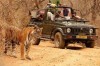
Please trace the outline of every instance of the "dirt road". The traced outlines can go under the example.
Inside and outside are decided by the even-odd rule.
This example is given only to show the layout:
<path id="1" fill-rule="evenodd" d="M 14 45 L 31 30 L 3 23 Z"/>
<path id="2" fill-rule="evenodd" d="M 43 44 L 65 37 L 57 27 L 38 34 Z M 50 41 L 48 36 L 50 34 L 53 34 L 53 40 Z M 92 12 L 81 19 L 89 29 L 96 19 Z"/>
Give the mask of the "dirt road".
<path id="1" fill-rule="evenodd" d="M 39 46 L 32 46 L 30 53 L 30 55 L 32 58 L 31 62 L 30 60 L 20 60 L 20 57 L 19 52 L 20 54 L 19 50 L 19 46 L 17 49 L 18 50 L 17 53 L 17 57 L 19 58 L 15 58 L 3 55 L 2 53 L 0 56 L 0 66 L 100 66 L 100 49 L 99 47 L 91 48 L 84 48 L 84 49 L 81 47 L 75 46 L 77 47 L 70 47 L 70 49 L 60 49 L 54 48 L 53 49 L 54 45 L 51 41 L 42 41 Z"/>

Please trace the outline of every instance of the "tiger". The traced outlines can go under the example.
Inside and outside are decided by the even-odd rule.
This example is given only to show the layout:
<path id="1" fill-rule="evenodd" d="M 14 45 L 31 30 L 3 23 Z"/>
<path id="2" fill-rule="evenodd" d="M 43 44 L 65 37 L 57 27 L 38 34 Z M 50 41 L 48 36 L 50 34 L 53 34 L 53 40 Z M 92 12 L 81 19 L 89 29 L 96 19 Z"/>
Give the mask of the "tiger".
<path id="1" fill-rule="evenodd" d="M 24 28 L 22 31 L 22 32 L 19 37 L 20 40 L 19 41 L 21 54 L 21 59 L 24 60 L 25 59 L 24 56 L 24 47 L 25 45 L 26 56 L 25 54 L 26 59 L 32 60 L 31 59 L 28 54 L 29 54 L 30 48 L 34 40 L 33 38 L 40 38 L 42 34 L 42 28 L 39 29 L 37 26 L 34 30 L 32 27 L 26 27 L 28 28 Z"/>
<path id="2" fill-rule="evenodd" d="M 29 53 L 31 45 L 34 41 L 34 39 L 40 38 L 42 34 L 42 29 L 44 28 L 39 28 L 39 27 L 35 25 L 34 27 L 24 27 L 22 30 L 17 28 L 11 27 L 7 29 L 6 28 L 5 39 L 5 49 L 4 53 L 7 54 L 8 49 L 9 51 L 10 46 L 12 46 L 12 50 L 11 50 L 13 58 L 14 57 L 16 57 L 15 52 L 16 44 L 19 44 L 20 46 L 20 51 L 21 55 L 20 55 L 22 60 L 26 59 L 24 58 L 27 57 L 25 58 L 31 60 L 30 56 L 29 58 Z M 25 52 L 24 52 L 24 48 L 25 48 Z M 26 51 L 26 55 L 23 53 L 25 53 Z M 23 56 L 25 55 L 25 57 Z"/>

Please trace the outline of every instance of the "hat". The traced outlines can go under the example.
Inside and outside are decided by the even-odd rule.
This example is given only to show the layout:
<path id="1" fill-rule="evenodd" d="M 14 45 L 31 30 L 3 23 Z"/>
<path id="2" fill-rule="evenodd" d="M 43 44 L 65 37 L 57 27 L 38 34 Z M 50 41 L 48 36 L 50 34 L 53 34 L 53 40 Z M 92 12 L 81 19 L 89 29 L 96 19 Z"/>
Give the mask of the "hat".
<path id="1" fill-rule="evenodd" d="M 56 7 L 56 4 L 51 4 L 51 7 Z"/>

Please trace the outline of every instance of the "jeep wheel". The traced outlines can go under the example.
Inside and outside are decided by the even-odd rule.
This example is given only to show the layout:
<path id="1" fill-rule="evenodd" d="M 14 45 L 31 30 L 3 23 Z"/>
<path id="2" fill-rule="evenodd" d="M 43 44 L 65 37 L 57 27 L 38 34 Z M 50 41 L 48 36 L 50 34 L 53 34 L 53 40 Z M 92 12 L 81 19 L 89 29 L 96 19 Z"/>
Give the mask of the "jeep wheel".
<path id="1" fill-rule="evenodd" d="M 55 47 L 58 48 L 64 49 L 65 47 L 65 42 L 60 32 L 57 32 L 55 35 L 54 39 Z"/>
<path id="2" fill-rule="evenodd" d="M 95 44 L 95 42 L 93 41 L 88 41 L 85 43 L 86 47 L 90 48 L 94 48 Z"/>
<path id="3" fill-rule="evenodd" d="M 40 38 L 38 38 L 34 40 L 33 45 L 39 45 L 40 41 Z"/>

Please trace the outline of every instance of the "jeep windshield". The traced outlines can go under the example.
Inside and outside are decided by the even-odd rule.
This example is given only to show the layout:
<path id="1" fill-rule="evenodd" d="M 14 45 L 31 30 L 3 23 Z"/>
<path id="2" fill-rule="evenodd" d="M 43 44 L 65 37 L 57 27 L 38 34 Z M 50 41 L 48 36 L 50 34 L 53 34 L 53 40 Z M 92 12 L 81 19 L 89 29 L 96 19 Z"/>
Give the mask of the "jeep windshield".
<path id="1" fill-rule="evenodd" d="M 77 22 L 73 21 L 75 22 L 69 21 L 62 21 L 63 24 L 71 25 L 74 24 L 86 24 L 83 22 Z"/>
<path id="2" fill-rule="evenodd" d="M 81 20 L 81 21 L 70 20 L 57 20 L 56 22 L 62 23 L 68 25 L 72 25 L 72 24 L 76 25 L 81 24 L 81 25 L 86 23 L 84 22 L 89 22 L 87 21 L 82 20 L 84 21 Z"/>

